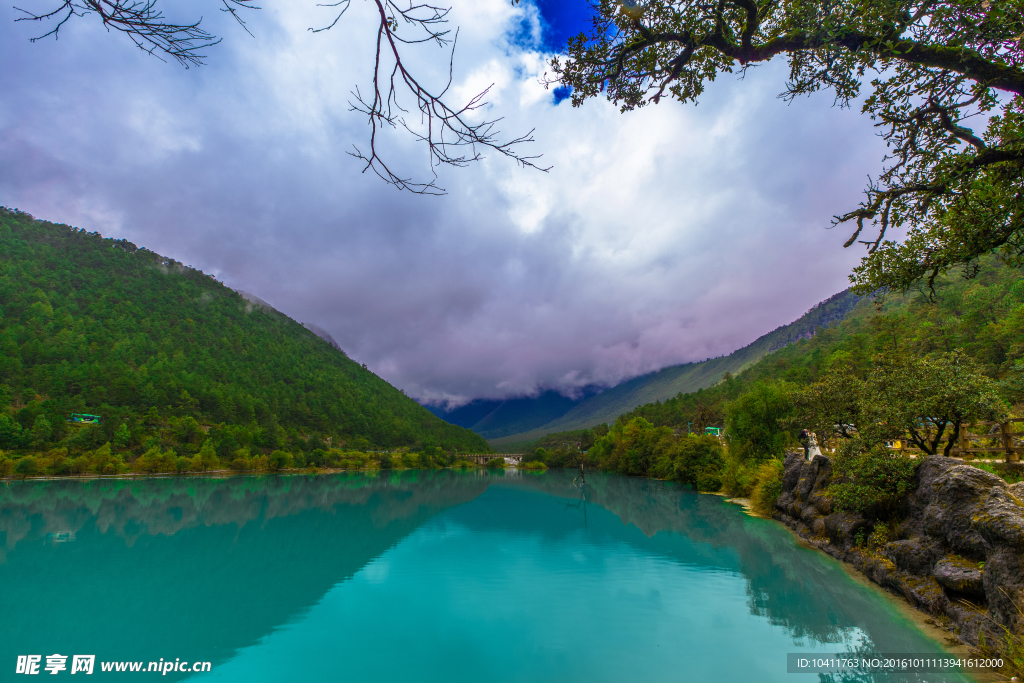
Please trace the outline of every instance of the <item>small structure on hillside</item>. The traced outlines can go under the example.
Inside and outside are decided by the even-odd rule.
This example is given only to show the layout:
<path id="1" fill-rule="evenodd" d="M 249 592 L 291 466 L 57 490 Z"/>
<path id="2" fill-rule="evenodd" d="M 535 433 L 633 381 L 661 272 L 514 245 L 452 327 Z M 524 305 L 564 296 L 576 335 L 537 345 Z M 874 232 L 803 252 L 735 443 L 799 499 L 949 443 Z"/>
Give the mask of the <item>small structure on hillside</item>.
<path id="1" fill-rule="evenodd" d="M 90 424 L 100 424 L 102 416 L 96 415 L 73 413 L 72 412 L 71 417 L 68 421 L 73 423 Z"/>

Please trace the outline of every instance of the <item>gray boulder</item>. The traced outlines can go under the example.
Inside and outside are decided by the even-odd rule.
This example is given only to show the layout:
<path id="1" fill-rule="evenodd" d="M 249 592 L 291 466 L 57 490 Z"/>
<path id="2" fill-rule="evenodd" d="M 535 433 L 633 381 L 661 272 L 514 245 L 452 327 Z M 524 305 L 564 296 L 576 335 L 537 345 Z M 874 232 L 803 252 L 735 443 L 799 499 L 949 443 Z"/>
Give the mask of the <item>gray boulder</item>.
<path id="1" fill-rule="evenodd" d="M 883 549 L 883 554 L 887 557 L 900 569 L 911 573 L 925 575 L 929 573 L 936 562 L 943 554 L 941 546 L 936 542 L 930 539 L 917 537 L 888 543 Z"/>
<path id="2" fill-rule="evenodd" d="M 1024 615 L 1020 612 L 1024 605 L 1024 559 L 1018 550 L 1004 547 L 994 549 L 985 562 L 983 573 L 983 581 L 990 617 L 998 624 L 1002 624 L 1019 634 L 1024 630 Z"/>
<path id="3" fill-rule="evenodd" d="M 820 455 L 808 463 L 800 452 L 786 457 L 782 491 L 775 516 L 812 544 L 831 555 L 848 562 L 877 583 L 905 596 L 912 604 L 933 614 L 947 617 L 963 642 L 977 645 L 982 635 L 991 642 L 1001 642 L 1007 628 L 1015 634 L 1024 633 L 1024 483 L 1008 486 L 1001 478 L 954 459 L 938 456 L 923 457 L 916 470 L 913 489 L 901 503 L 905 515 L 896 531 L 896 539 L 878 550 L 855 546 L 858 535 L 868 536 L 875 521 L 858 514 L 834 511 L 826 493 L 834 475 L 830 458 Z"/>
<path id="4" fill-rule="evenodd" d="M 825 532 L 831 543 L 847 548 L 853 545 L 859 531 L 863 530 L 865 535 L 870 534 L 869 522 L 861 515 L 849 512 L 836 512 L 824 518 L 825 526 Z"/>
<path id="5" fill-rule="evenodd" d="M 972 519 L 981 511 L 993 488 L 1006 488 L 1005 482 L 998 477 L 973 466 L 958 464 L 948 468 L 928 483 L 932 493 L 922 515 L 923 530 L 929 535 L 941 540 L 956 553 L 977 561 L 984 561 L 989 548 L 984 538 L 972 524 Z M 921 466 L 923 468 L 936 458 L 940 455 L 925 459 Z"/>
<path id="6" fill-rule="evenodd" d="M 984 598 L 985 594 L 982 571 L 979 567 L 979 563 L 974 562 L 955 556 L 947 556 L 936 563 L 933 569 L 933 574 L 938 583 L 949 589 L 968 595 Z"/>
<path id="7" fill-rule="evenodd" d="M 1024 552 L 1024 508 L 1018 498 L 1011 494 L 1007 487 L 993 487 L 981 506 L 976 507 L 971 519 L 971 525 L 991 547 L 1006 546 Z"/>

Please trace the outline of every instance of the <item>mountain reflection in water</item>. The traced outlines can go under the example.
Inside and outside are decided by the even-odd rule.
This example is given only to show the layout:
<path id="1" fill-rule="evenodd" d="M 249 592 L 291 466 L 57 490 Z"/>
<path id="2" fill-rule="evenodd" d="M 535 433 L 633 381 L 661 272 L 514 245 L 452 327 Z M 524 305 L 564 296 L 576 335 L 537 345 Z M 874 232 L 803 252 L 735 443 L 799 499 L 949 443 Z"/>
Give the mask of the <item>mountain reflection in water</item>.
<path id="1" fill-rule="evenodd" d="M 7 628 L 0 646 L 0 666 L 7 667 L 21 654 L 95 653 L 98 660 L 208 659 L 213 671 L 194 677 L 228 680 L 282 680 L 289 665 L 296 680 L 568 680 L 617 680 L 631 670 L 638 680 L 728 680 L 737 648 L 764 655 L 739 655 L 745 674 L 760 680 L 818 680 L 785 672 L 786 651 L 838 652 L 864 646 L 879 652 L 936 652 L 940 650 L 876 592 L 851 580 L 837 563 L 798 545 L 774 522 L 750 518 L 721 499 L 655 481 L 593 474 L 584 490 L 571 485 L 572 472 L 405 471 L 362 474 L 23 482 L 0 487 L 0 620 Z M 343 653 L 344 664 L 308 655 L 319 647 Z M 700 640 L 720 632 L 721 650 L 712 654 Z M 961 680 L 931 675 L 920 680 Z"/>

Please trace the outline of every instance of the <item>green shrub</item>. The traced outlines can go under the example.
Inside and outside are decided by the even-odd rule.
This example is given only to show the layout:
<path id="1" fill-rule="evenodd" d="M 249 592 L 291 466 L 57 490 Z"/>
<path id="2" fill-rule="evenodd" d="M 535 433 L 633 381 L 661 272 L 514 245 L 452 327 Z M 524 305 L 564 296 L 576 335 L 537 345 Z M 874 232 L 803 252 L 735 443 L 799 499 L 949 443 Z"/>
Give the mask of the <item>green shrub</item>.
<path id="1" fill-rule="evenodd" d="M 707 435 L 691 435 L 681 439 L 672 452 L 672 477 L 680 482 L 690 484 L 700 491 L 718 492 L 722 487 L 722 476 L 725 466 L 722 446 L 717 438 Z"/>
<path id="2" fill-rule="evenodd" d="M 774 511 L 775 503 L 782 491 L 784 468 L 782 460 L 774 459 L 760 465 L 756 473 L 750 497 L 751 507 L 754 513 L 762 517 L 771 517 Z"/>
<path id="3" fill-rule="evenodd" d="M 250 461 L 246 458 L 238 457 L 231 461 L 229 467 L 234 470 L 247 470 L 251 468 Z"/>
<path id="4" fill-rule="evenodd" d="M 293 456 L 286 452 L 279 450 L 275 450 L 270 455 L 268 459 L 269 468 L 273 470 L 280 470 L 290 468 L 293 462 Z"/>
<path id="5" fill-rule="evenodd" d="M 602 469 L 631 475 L 667 478 L 674 474 L 670 463 L 676 443 L 671 428 L 664 426 L 656 427 L 642 416 L 628 420 L 618 419 L 607 434 L 596 440 L 587 457 Z M 545 461 L 551 467 L 575 465 L 577 453 L 560 457 L 560 449 L 549 455 Z"/>
<path id="6" fill-rule="evenodd" d="M 37 474 L 38 470 L 38 464 L 37 459 L 33 456 L 24 456 L 18 460 L 15 469 L 15 473 L 25 476 L 29 476 Z"/>
<path id="7" fill-rule="evenodd" d="M 874 550 L 880 549 L 890 542 L 896 540 L 895 524 L 890 522 L 882 522 L 880 521 L 875 524 L 872 532 L 867 539 L 867 545 L 869 549 Z"/>
<path id="8" fill-rule="evenodd" d="M 675 477 L 675 464 L 670 454 L 665 454 L 655 459 L 648 472 L 648 476 L 657 479 L 671 479 Z"/>
<path id="9" fill-rule="evenodd" d="M 94 451 L 90 458 L 90 465 L 92 470 L 97 473 L 102 474 L 105 467 L 112 456 L 110 443 L 108 442 Z"/>
<path id="10" fill-rule="evenodd" d="M 101 474 L 110 475 L 117 475 L 125 472 L 129 469 L 121 457 L 122 456 L 116 455 L 107 459 L 99 471 Z M 174 457 L 173 451 L 169 451 L 172 458 Z"/>
<path id="11" fill-rule="evenodd" d="M 722 491 L 731 497 L 750 497 L 755 481 L 756 471 L 760 464 L 756 462 L 750 463 L 743 463 L 740 458 L 734 455 L 731 448 L 725 455 L 725 466 L 721 476 Z"/>
<path id="12" fill-rule="evenodd" d="M 387 453 L 380 454 L 379 465 L 380 469 L 390 469 L 393 467 L 393 463 L 391 455 Z"/>
<path id="13" fill-rule="evenodd" d="M 204 471 L 217 469 L 220 465 L 220 461 L 217 455 L 214 446 L 210 440 L 207 440 L 199 451 L 196 457 L 200 459 L 201 466 Z"/>
<path id="14" fill-rule="evenodd" d="M 503 457 L 491 458 L 486 464 L 486 467 L 491 468 L 504 468 L 506 465 L 505 461 Z"/>
<path id="15" fill-rule="evenodd" d="M 133 467 L 136 471 L 153 473 L 177 471 L 177 457 L 172 449 L 162 454 L 158 446 L 154 446 L 136 460 Z M 104 465 L 109 461 L 104 461 Z"/>
<path id="16" fill-rule="evenodd" d="M 548 469 L 546 465 L 542 462 L 536 461 L 531 461 L 529 462 L 521 463 L 517 466 L 519 469 L 530 470 L 544 470 Z"/>
<path id="17" fill-rule="evenodd" d="M 898 514 L 901 499 L 911 490 L 916 463 L 904 455 L 890 450 L 883 445 L 876 445 L 868 450 L 860 439 L 853 439 L 845 442 L 837 449 L 834 460 L 835 466 L 834 480 L 840 480 L 829 487 L 828 492 L 838 510 L 860 513 L 872 518 L 887 520 Z"/>

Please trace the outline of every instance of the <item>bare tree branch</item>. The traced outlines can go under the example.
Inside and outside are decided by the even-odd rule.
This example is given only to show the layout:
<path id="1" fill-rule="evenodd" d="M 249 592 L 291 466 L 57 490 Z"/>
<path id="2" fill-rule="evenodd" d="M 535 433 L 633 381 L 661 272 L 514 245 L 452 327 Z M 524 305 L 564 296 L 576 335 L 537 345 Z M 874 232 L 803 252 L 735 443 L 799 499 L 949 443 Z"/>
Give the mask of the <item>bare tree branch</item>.
<path id="1" fill-rule="evenodd" d="M 366 115 L 371 131 L 365 152 L 356 145 L 350 154 L 365 162 L 364 171 L 370 170 L 394 187 L 422 194 L 444 194 L 444 190 L 436 185 L 438 165 L 461 166 L 481 159 L 487 149 L 515 160 L 520 166 L 548 171 L 535 163 L 539 157 L 518 153 L 518 145 L 533 141 L 532 132 L 502 142 L 497 125 L 502 118 L 480 120 L 478 112 L 488 106 L 484 99 L 490 86 L 460 106 L 451 105 L 446 98 L 452 85 L 455 40 L 447 26 L 450 8 L 424 3 L 398 5 L 399 0 L 373 0 L 379 17 L 372 84 L 366 97 L 356 87 L 351 108 Z M 60 0 L 59 6 L 41 14 L 17 8 L 23 15 L 15 21 L 53 22 L 50 30 L 30 40 L 55 37 L 70 18 L 97 13 L 108 29 L 125 33 L 140 49 L 159 58 L 170 57 L 186 67 L 203 65 L 203 50 L 221 41 L 200 27 L 201 21 L 181 24 L 166 21 L 155 0 Z M 387 128 L 401 128 L 427 147 L 433 179 L 420 183 L 397 173 L 381 156 L 381 131 Z M 426 85 L 408 67 L 399 46 L 433 43 L 442 48 L 451 45 L 447 82 L 439 90 Z M 337 13 L 328 25 L 310 30 L 316 34 L 334 28 L 351 6 L 351 0 L 338 0 L 317 6 L 335 9 Z M 219 0 L 226 11 L 248 32 L 239 8 L 256 8 L 251 0 Z M 420 114 L 418 122 L 405 118 L 411 111 Z M 412 96 L 408 110 L 399 100 Z M 398 36 L 399 25 L 413 29 Z"/>
<path id="2" fill-rule="evenodd" d="M 115 30 L 124 33 L 143 51 L 162 59 L 161 55 L 166 55 L 186 67 L 202 65 L 205 58 L 201 51 L 220 42 L 219 38 L 200 28 L 201 19 L 191 24 L 180 24 L 165 22 L 162 11 L 156 7 L 157 0 L 65 0 L 51 12 L 37 13 L 15 7 L 24 15 L 14 21 L 55 22 L 50 30 L 29 40 L 35 41 L 52 36 L 56 39 L 61 29 L 70 18 L 94 13 L 98 14 L 108 30 Z M 239 8 L 257 8 L 252 4 L 253 0 L 221 0 L 224 6 L 223 11 L 230 13 L 248 33 L 245 23 L 237 12 Z"/>
<path id="3" fill-rule="evenodd" d="M 546 171 L 550 169 L 536 164 L 539 155 L 529 156 L 518 153 L 517 146 L 533 141 L 532 132 L 502 142 L 497 125 L 502 118 L 476 120 L 476 112 L 486 107 L 485 98 L 493 84 L 458 106 L 448 104 L 446 98 L 452 85 L 456 35 L 449 38 L 450 30 L 445 27 L 450 9 L 425 3 L 400 6 L 392 0 L 374 0 L 379 18 L 371 90 L 365 95 L 357 88 L 353 94 L 352 109 L 365 115 L 370 126 L 368 146 L 364 150 L 356 146 L 350 154 L 364 162 L 363 172 L 370 170 L 386 182 L 400 189 L 422 194 L 444 194 L 445 190 L 437 185 L 436 167 L 442 165 L 460 167 L 483 158 L 483 152 L 488 149 L 514 160 L 521 166 Z M 433 178 L 424 183 L 398 173 L 383 157 L 381 151 L 381 131 L 387 128 L 402 129 L 427 146 Z M 448 75 L 443 87 L 436 89 L 429 88 L 409 69 L 399 47 L 429 42 L 443 48 L 451 44 Z M 330 25 L 310 31 L 318 32 L 332 29 L 348 8 L 351 0 L 344 0 L 328 6 L 342 8 Z M 397 36 L 399 23 L 413 27 L 413 37 Z M 418 121 L 411 122 L 406 118 L 412 110 L 419 113 Z M 407 108 L 400 103 L 401 98 L 411 96 L 412 104 Z"/>

